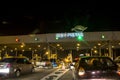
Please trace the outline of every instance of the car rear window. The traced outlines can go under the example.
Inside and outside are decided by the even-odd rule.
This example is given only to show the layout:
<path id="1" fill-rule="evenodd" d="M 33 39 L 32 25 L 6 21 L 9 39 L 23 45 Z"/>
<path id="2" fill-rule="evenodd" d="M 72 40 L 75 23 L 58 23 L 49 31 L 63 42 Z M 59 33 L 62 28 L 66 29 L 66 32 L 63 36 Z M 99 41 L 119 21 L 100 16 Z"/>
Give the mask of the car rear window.
<path id="1" fill-rule="evenodd" d="M 87 66 L 85 67 L 95 66 L 98 67 L 96 66 L 101 67 L 106 66 L 104 67 L 108 66 L 107 67 L 115 66 L 114 62 L 110 59 L 109 58 L 99 57 L 92 57 L 88 58 L 82 58 L 80 61 L 80 66 Z"/>
<path id="2" fill-rule="evenodd" d="M 16 58 L 4 58 L 6 59 L 2 59 L 0 62 L 9 62 L 9 63 L 17 61 L 16 60 Z"/>

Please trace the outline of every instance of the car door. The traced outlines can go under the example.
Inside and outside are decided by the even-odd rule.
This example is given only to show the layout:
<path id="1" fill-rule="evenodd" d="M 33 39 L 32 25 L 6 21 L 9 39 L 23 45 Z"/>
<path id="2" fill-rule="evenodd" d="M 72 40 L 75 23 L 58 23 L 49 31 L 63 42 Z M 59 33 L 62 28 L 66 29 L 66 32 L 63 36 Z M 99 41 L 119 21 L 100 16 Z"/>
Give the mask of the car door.
<path id="1" fill-rule="evenodd" d="M 31 71 L 33 67 L 31 62 L 29 62 L 29 60 L 25 58 L 24 59 L 24 66 L 26 67 L 24 67 L 26 71 L 27 72 L 31 72 Z"/>
<path id="2" fill-rule="evenodd" d="M 21 73 L 25 73 L 26 71 L 26 66 L 24 60 L 24 58 L 18 58 L 17 63 L 19 66 L 18 67 L 21 71 Z"/>

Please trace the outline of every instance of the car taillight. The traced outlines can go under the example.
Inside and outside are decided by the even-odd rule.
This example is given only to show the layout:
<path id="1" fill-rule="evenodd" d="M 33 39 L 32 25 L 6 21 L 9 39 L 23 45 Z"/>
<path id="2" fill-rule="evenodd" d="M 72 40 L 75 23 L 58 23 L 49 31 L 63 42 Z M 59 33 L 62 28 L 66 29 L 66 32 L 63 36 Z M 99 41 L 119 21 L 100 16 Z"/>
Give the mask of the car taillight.
<path id="1" fill-rule="evenodd" d="M 120 75 L 120 71 L 117 71 L 117 74 Z"/>
<path id="2" fill-rule="evenodd" d="M 45 62 L 47 66 L 48 63 L 49 62 Z"/>
<path id="3" fill-rule="evenodd" d="M 85 72 L 84 68 L 80 67 L 78 73 L 79 76 L 83 76 L 85 73 Z"/>
<path id="4" fill-rule="evenodd" d="M 11 64 L 9 62 L 6 67 L 6 68 L 10 68 L 11 66 Z"/>

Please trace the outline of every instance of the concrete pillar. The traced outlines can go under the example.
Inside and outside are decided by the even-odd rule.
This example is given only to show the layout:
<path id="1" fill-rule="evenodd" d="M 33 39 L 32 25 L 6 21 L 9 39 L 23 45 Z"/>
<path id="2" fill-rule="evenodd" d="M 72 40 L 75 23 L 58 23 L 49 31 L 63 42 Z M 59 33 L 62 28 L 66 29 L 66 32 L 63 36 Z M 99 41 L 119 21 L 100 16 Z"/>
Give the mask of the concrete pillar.
<path id="1" fill-rule="evenodd" d="M 112 46 L 109 40 L 108 44 L 109 56 L 112 60 L 113 58 L 112 47 Z"/>
<path id="2" fill-rule="evenodd" d="M 90 49 L 90 55 L 91 57 L 93 53 L 93 49 Z"/>
<path id="3" fill-rule="evenodd" d="M 51 55 L 50 47 L 48 43 L 47 50 L 48 54 L 47 55 L 48 59 L 50 59 Z"/>
<path id="4" fill-rule="evenodd" d="M 101 47 L 99 47 L 99 56 L 102 56 L 101 51 Z"/>
<path id="5" fill-rule="evenodd" d="M 32 61 L 34 56 L 34 51 L 32 51 Z"/>
<path id="6" fill-rule="evenodd" d="M 72 50 L 70 50 L 70 55 L 69 53 L 70 59 L 70 61 L 73 62 L 72 55 Z"/>
<path id="7" fill-rule="evenodd" d="M 58 57 L 57 48 L 56 50 L 55 48 L 56 60 Z"/>

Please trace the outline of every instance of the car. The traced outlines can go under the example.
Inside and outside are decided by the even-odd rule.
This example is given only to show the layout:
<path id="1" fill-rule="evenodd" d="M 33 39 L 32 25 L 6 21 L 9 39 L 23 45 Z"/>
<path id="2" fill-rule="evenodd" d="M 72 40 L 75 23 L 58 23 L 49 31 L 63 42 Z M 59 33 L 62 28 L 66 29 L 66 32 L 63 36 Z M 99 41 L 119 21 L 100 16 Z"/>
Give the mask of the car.
<path id="1" fill-rule="evenodd" d="M 53 68 L 52 63 L 52 61 L 51 63 L 49 59 L 42 59 L 38 61 L 32 61 L 32 63 L 35 67 L 44 68 L 49 68 L 47 69 L 52 68 Z"/>
<path id="2" fill-rule="evenodd" d="M 74 69 L 72 69 L 73 75 L 73 80 L 108 80 L 106 79 L 111 80 L 120 80 L 120 73 L 118 69 L 118 67 L 114 61 L 109 57 L 91 56 L 83 56 L 79 58 L 79 62 L 78 60 L 74 66 Z"/>
<path id="3" fill-rule="evenodd" d="M 31 71 L 31 73 L 35 71 L 34 65 L 27 59 L 29 58 L 21 57 L 7 57 L 3 59 L 0 61 L 0 76 L 3 77 L 18 77 L 22 75 L 20 74 L 30 73 Z"/>

